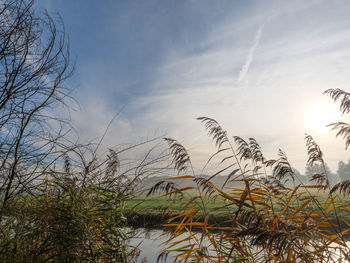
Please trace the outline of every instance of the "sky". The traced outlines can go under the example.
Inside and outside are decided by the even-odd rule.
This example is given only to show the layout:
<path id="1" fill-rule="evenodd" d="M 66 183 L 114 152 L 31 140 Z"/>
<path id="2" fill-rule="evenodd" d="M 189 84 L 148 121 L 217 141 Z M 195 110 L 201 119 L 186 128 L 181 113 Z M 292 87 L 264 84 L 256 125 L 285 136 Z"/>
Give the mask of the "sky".
<path id="1" fill-rule="evenodd" d="M 115 114 L 120 113 L 109 129 L 104 141 L 104 147 L 129 142 L 133 142 L 164 135 L 178 140 L 189 150 L 195 167 L 201 167 L 215 150 L 202 125 L 195 117 L 206 116 L 216 119 L 230 136 L 236 135 L 246 138 L 253 137 L 260 143 L 267 158 L 275 158 L 279 147 L 285 152 L 292 165 L 303 173 L 307 158 L 304 137 L 306 133 L 312 135 L 324 152 L 325 159 L 332 170 L 336 172 L 338 160 L 346 161 L 350 158 L 342 140 L 326 129 L 313 124 L 315 119 L 335 121 L 343 120 L 347 121 L 348 117 L 337 114 L 337 105 L 322 92 L 333 87 L 350 91 L 350 1 L 224 1 L 195 0 L 143 1 L 42 0 L 36 3 L 37 12 L 41 12 L 45 9 L 54 17 L 61 16 L 70 40 L 70 52 L 76 63 L 76 72 L 66 83 L 73 89 L 73 96 L 80 102 L 80 109 L 71 113 L 74 124 L 83 138 L 95 139 L 100 137 Z"/>

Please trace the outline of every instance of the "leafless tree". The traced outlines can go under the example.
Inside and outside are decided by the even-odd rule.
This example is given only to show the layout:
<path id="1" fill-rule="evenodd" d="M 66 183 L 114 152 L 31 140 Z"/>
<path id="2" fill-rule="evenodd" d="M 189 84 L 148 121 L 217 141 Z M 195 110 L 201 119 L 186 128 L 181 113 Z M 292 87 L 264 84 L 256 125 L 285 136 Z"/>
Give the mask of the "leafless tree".
<path id="1" fill-rule="evenodd" d="M 52 153 L 56 150 L 57 142 L 64 137 L 65 120 L 58 117 L 57 107 L 65 107 L 70 99 L 68 90 L 65 85 L 65 80 L 72 75 L 74 65 L 70 62 L 69 45 L 61 19 L 54 19 L 46 13 L 39 15 L 34 12 L 33 1 L 19 0 L 6 0 L 0 3 L 0 184 L 1 198 L 0 211 L 4 208 L 11 197 L 17 193 L 29 190 L 35 179 L 39 177 L 46 164 L 52 163 Z"/>

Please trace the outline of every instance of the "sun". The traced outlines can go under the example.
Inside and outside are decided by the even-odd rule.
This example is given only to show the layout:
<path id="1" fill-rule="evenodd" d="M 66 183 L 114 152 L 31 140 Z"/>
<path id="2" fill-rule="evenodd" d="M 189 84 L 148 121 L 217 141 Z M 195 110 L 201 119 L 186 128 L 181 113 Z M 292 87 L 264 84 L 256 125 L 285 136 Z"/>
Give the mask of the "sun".
<path id="1" fill-rule="evenodd" d="M 325 132 L 330 130 L 326 127 L 328 124 L 339 121 L 340 117 L 339 109 L 338 109 L 336 105 L 328 102 L 318 102 L 313 104 L 307 108 L 304 114 L 305 127 L 307 131 L 320 132 Z"/>

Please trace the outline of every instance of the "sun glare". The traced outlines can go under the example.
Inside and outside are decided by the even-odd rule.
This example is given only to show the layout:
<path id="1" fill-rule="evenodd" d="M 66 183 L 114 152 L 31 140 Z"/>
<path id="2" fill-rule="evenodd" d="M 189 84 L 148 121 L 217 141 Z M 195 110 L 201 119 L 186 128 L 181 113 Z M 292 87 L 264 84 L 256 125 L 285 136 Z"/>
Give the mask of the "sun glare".
<path id="1" fill-rule="evenodd" d="M 329 130 L 326 126 L 331 123 L 338 121 L 339 121 L 340 117 L 339 109 L 338 109 L 336 105 L 328 102 L 318 102 L 313 104 L 307 108 L 304 115 L 305 127 L 307 131 L 325 132 Z"/>

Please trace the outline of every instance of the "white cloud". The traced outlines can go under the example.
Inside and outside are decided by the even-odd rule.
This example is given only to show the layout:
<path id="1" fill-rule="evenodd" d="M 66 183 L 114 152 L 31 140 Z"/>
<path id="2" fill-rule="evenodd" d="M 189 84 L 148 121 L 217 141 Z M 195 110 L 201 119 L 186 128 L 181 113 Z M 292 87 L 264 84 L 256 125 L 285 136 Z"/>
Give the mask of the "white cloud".
<path id="1" fill-rule="evenodd" d="M 246 75 L 253 60 L 254 54 L 259 44 L 262 33 L 262 27 L 263 29 L 262 25 L 257 31 L 255 35 L 254 40 L 252 43 L 252 46 L 251 46 L 247 57 L 244 64 L 241 69 L 239 73 L 238 82 L 239 84 L 244 79 Z"/>
<path id="2" fill-rule="evenodd" d="M 100 95 L 93 92 L 85 94 L 84 101 L 81 102 L 81 109 L 79 110 L 72 111 L 72 122 L 77 130 L 81 141 L 88 142 L 92 141 L 96 143 L 99 141 L 105 132 L 110 122 L 118 112 L 114 112 L 107 104 L 105 99 Z M 131 127 L 129 120 L 124 117 L 122 111 L 114 120 L 108 130 L 103 142 L 103 145 L 108 146 L 112 146 L 117 145 L 128 140 Z"/>
<path id="3" fill-rule="evenodd" d="M 161 64 L 152 84 L 154 92 L 135 99 L 132 107 L 138 108 L 139 112 L 132 124 L 145 130 L 160 129 L 168 132 L 168 135 L 183 142 L 196 156 L 198 168 L 205 162 L 205 156 L 209 156 L 214 150 L 200 123 L 194 120 L 195 117 L 204 116 L 216 118 L 231 135 L 239 135 L 245 138 L 254 137 L 261 143 L 268 158 L 275 158 L 278 148 L 282 148 L 287 154 L 292 164 L 302 172 L 306 164 L 306 152 L 304 138 L 304 112 L 308 105 L 318 100 L 331 100 L 321 94 L 325 89 L 336 87 L 346 88 L 350 81 L 347 71 L 349 64 L 347 60 L 350 50 L 346 44 L 350 42 L 349 33 L 336 23 L 330 28 L 325 24 L 318 23 L 316 29 L 314 24 L 306 26 L 301 23 L 289 30 L 279 31 L 280 24 L 285 23 L 283 13 L 266 22 L 255 18 L 256 24 L 248 23 L 240 23 L 237 30 L 218 30 L 210 33 L 200 44 L 211 43 L 205 51 L 190 55 L 179 52 L 175 57 L 176 51 L 172 50 L 172 57 Z M 324 149 L 326 160 L 332 169 L 336 169 L 338 159 L 348 158 L 341 140 L 334 139 L 334 134 L 312 134 Z M 262 31 L 262 26 L 256 32 L 247 57 L 245 43 L 249 42 L 248 36 L 242 32 L 252 31 L 264 22 L 264 42 L 260 42 Z M 224 45 L 216 39 L 223 39 L 232 45 Z M 232 72 L 239 72 L 239 82 L 234 77 Z M 230 22 L 223 27 L 231 28 Z M 246 88 L 242 89 L 243 79 Z M 222 32 L 223 36 L 218 36 L 218 32 Z M 246 77 L 249 70 L 249 79 Z M 251 66 L 254 59 L 254 67 Z M 259 48 L 259 52 L 255 52 Z"/>
<path id="4" fill-rule="evenodd" d="M 305 108 L 312 103 L 327 98 L 321 93 L 328 88 L 347 88 L 350 83 L 350 77 L 348 73 L 350 52 L 350 39 L 346 21 L 340 16 L 325 20 L 328 9 L 314 2 L 310 6 L 301 1 L 277 7 L 267 5 L 258 12 L 253 12 L 239 20 L 227 20 L 217 25 L 197 42 L 198 50 L 187 50 L 186 46 L 177 47 L 173 45 L 169 48 L 169 55 L 159 62 L 159 66 L 147 84 L 153 88 L 140 96 L 133 98 L 116 124 L 111 129 L 106 138 L 106 144 L 134 140 L 146 135 L 150 137 L 165 134 L 184 143 L 196 157 L 195 163 L 199 169 L 206 159 L 214 150 L 205 133 L 203 126 L 193 118 L 204 116 L 216 118 L 230 134 L 256 138 L 262 145 L 267 157 L 274 158 L 278 148 L 283 148 L 293 165 L 302 171 L 306 161 L 303 116 Z M 93 94 L 82 106 L 84 113 L 76 117 L 78 124 L 84 132 L 95 138 L 102 134 L 106 126 L 115 113 L 105 102 L 107 95 L 97 96 Z M 324 150 L 326 158 L 332 168 L 336 168 L 337 160 L 348 158 L 341 140 L 335 140 L 333 134 L 322 135 L 312 134 Z M 260 41 L 262 33 L 264 29 L 264 41 Z M 247 56 L 247 42 L 251 45 Z M 342 10 L 337 10 L 330 10 L 336 14 Z M 253 34 L 254 40 L 250 42 Z"/>

